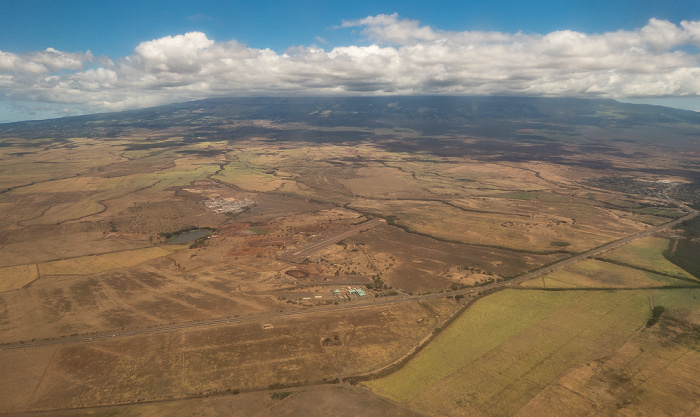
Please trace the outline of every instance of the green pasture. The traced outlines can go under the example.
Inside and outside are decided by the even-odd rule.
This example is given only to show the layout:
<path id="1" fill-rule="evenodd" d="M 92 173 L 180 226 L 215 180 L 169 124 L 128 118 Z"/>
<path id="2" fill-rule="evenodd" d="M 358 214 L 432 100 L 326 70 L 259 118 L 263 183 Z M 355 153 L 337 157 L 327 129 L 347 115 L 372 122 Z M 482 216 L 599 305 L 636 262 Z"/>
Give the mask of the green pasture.
<path id="1" fill-rule="evenodd" d="M 663 306 L 666 310 L 668 314 L 681 317 L 690 316 L 697 320 L 698 314 L 700 310 L 700 288 L 694 288 L 692 289 L 655 290 L 650 291 L 655 306 Z"/>
<path id="2" fill-rule="evenodd" d="M 660 208 L 650 207 L 641 208 L 632 210 L 630 210 L 634 213 L 643 215 L 662 216 L 662 217 L 677 218 L 681 217 L 685 214 L 683 212 L 677 209 Z"/>
<path id="3" fill-rule="evenodd" d="M 432 415 L 468 414 L 477 410 L 486 415 L 512 415 L 542 389 L 572 367 L 611 353 L 622 345 L 631 334 L 645 323 L 649 316 L 648 294 L 644 291 L 571 291 L 553 292 L 518 290 L 506 290 L 489 296 L 477 302 L 404 367 L 395 373 L 383 378 L 365 383 L 368 387 L 378 394 L 398 402 L 407 404 Z"/>
<path id="4" fill-rule="evenodd" d="M 160 181 L 157 186 L 158 188 L 163 189 L 174 186 L 185 186 L 196 180 L 202 180 L 207 178 L 216 172 L 219 168 L 218 164 L 206 164 L 202 165 L 185 165 L 179 166 L 153 174 L 149 174 L 150 178 Z"/>
<path id="5" fill-rule="evenodd" d="M 602 261 L 589 259 L 575 264 L 521 284 L 523 287 L 546 288 L 622 288 L 655 287 L 682 285 L 690 285 L 688 282 L 663 275 Z"/>
<path id="6" fill-rule="evenodd" d="M 494 194 L 490 197 L 507 199 L 524 200 L 529 201 L 538 199 L 540 193 L 536 192 L 515 191 L 507 193 L 499 194 Z"/>
<path id="7" fill-rule="evenodd" d="M 0 169 L 0 189 L 15 187 L 73 175 L 77 171 L 75 167 L 66 164 L 33 162 L 33 161 L 24 162 L 27 158 L 20 158 L 21 162 L 11 163 L 3 163 Z"/>
<path id="8" fill-rule="evenodd" d="M 669 240 L 665 238 L 650 236 L 645 238 L 636 240 L 629 244 L 600 255 L 602 259 L 610 260 L 642 268 L 687 278 L 693 278 L 693 276 L 676 265 L 667 260 L 661 253 L 669 247 Z"/>

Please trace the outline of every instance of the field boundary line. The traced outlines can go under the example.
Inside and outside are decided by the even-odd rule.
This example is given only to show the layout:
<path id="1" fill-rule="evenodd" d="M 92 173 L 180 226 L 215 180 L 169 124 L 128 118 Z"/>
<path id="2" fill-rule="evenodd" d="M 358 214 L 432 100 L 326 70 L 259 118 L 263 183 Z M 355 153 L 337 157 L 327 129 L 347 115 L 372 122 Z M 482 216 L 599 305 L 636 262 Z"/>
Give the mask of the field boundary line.
<path id="1" fill-rule="evenodd" d="M 653 273 L 659 275 L 665 276 L 676 279 L 694 283 L 700 285 L 700 280 L 694 279 L 692 278 L 675 275 L 674 274 L 655 270 L 615 260 L 607 258 L 597 256 L 592 259 L 599 261 L 617 265 L 646 272 Z"/>
<path id="2" fill-rule="evenodd" d="M 663 290 L 686 289 L 700 289 L 700 285 L 688 285 L 664 286 L 621 287 L 559 287 L 555 288 L 549 287 L 511 287 L 511 289 L 522 291 L 526 291 L 530 290 L 555 292 L 558 291 L 629 291 L 652 290 Z"/>

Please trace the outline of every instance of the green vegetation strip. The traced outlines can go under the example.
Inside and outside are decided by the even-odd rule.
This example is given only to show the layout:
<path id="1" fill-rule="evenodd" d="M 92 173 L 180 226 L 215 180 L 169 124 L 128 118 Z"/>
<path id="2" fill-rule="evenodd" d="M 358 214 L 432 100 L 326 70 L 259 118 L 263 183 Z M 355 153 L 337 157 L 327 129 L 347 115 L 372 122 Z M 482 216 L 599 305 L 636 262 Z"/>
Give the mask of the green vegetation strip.
<path id="1" fill-rule="evenodd" d="M 606 260 L 588 259 L 557 270 L 542 277 L 522 283 L 522 287 L 529 288 L 537 288 L 541 287 L 550 288 L 617 288 L 662 287 L 687 286 L 687 282 L 698 284 L 696 280 L 660 274 L 654 271 L 648 271 Z"/>
<path id="2" fill-rule="evenodd" d="M 668 248 L 662 254 L 667 260 L 676 265 L 695 277 L 700 279 L 700 250 L 700 216 L 684 221 L 674 228 L 682 232 L 682 235 L 677 242 L 671 241 Z"/>
<path id="3" fill-rule="evenodd" d="M 482 299 L 441 334 L 402 369 L 393 374 L 365 384 L 377 393 L 398 402 L 409 403 L 416 408 L 436 414 L 451 414 L 457 409 L 467 412 L 472 408 L 485 411 L 489 414 L 513 414 L 539 391 L 572 366 L 613 352 L 637 329 L 644 325 L 650 314 L 648 294 L 644 291 L 568 292 L 517 291 L 506 290 Z"/>
<path id="4" fill-rule="evenodd" d="M 671 262 L 700 280 L 700 241 L 685 238 L 679 240 L 677 246 L 674 250 L 670 248 L 664 252 L 664 256 Z"/>
<path id="5" fill-rule="evenodd" d="M 630 243 L 630 244 L 614 249 L 600 256 L 601 260 L 617 263 L 623 265 L 670 276 L 679 277 L 692 278 L 692 275 L 682 269 L 665 258 L 662 253 L 670 247 L 674 246 L 675 241 L 664 238 L 650 236 Z"/>
<path id="6" fill-rule="evenodd" d="M 687 278 L 684 276 L 678 276 L 672 273 L 666 273 L 666 272 L 649 269 L 635 265 L 632 265 L 604 258 L 594 257 L 593 259 L 600 261 L 641 271 L 657 275 L 661 275 L 676 279 L 700 285 L 700 281 L 696 279 L 692 278 Z"/>

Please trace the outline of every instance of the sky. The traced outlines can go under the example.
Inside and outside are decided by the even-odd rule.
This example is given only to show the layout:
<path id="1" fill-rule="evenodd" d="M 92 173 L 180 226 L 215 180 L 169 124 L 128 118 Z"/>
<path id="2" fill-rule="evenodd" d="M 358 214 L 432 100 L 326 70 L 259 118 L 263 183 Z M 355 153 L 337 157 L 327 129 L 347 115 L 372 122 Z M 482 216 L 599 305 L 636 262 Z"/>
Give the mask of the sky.
<path id="1" fill-rule="evenodd" d="M 550 0 L 525 2 L 520 0 L 348 1 L 297 0 L 293 1 L 168 1 L 0 0 L 0 122 L 36 119 L 139 108 L 211 97 L 237 96 L 410 95 L 486 95 L 563 96 L 616 99 L 621 101 L 663 105 L 700 111 L 700 5 L 698 0 Z"/>

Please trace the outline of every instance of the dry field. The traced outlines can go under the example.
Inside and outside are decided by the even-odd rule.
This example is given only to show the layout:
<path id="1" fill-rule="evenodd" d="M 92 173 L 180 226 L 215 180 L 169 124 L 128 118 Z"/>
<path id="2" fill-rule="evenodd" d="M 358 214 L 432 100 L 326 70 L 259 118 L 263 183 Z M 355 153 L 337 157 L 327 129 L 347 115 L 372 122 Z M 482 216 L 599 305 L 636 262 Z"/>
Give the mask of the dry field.
<path id="1" fill-rule="evenodd" d="M 28 265 L 19 265 L 17 266 L 0 268 L 0 292 L 19 289 L 39 278 L 39 272 L 36 264 L 30 264 Z"/>
<path id="2" fill-rule="evenodd" d="M 565 242 L 567 250 L 584 251 L 605 243 L 642 230 L 647 227 L 622 218 L 616 211 L 576 203 L 542 202 L 525 204 L 517 203 L 520 212 L 530 212 L 528 216 L 518 215 L 508 215 L 503 212 L 489 213 L 462 210 L 461 201 L 448 205 L 443 202 L 425 201 L 376 201 L 358 200 L 349 207 L 371 213 L 392 213 L 396 218 L 395 223 L 415 232 L 454 242 L 486 246 L 494 246 L 534 252 L 546 252 L 558 249 L 553 242 Z M 507 194 L 501 198 L 519 201 L 519 195 Z M 536 194 L 525 198 L 540 199 L 542 195 Z"/>
<path id="3" fill-rule="evenodd" d="M 562 254 L 542 255 L 517 252 L 496 248 L 474 246 L 445 242 L 406 232 L 396 227 L 384 225 L 347 240 L 357 243 L 369 262 L 387 283 L 400 290 L 413 293 L 436 292 L 449 287 L 453 284 L 468 284 L 455 274 L 450 273 L 454 267 L 465 267 L 487 272 L 491 278 L 506 277 L 515 275 L 562 258 L 567 255 Z"/>
<path id="4" fill-rule="evenodd" d="M 175 400 L 161 403 L 91 408 L 77 410 L 22 413 L 9 414 L 16 417 L 39 416 L 37 417 L 112 417 L 116 415 L 126 417 L 188 417 L 196 415 L 211 416 L 244 417 L 252 416 L 267 417 L 317 415 L 329 415 L 339 417 L 418 417 L 422 415 L 389 402 L 382 398 L 372 394 L 368 391 L 349 386 L 330 385 L 332 386 L 300 388 L 288 388 L 263 392 L 255 392 L 234 394 L 228 393 L 222 396 L 216 396 L 186 400 Z"/>
<path id="5" fill-rule="evenodd" d="M 271 385 L 320 381 L 368 371 L 397 359 L 414 343 L 432 330 L 436 318 L 417 303 L 409 303 L 398 306 L 368 308 L 350 312 L 271 319 L 272 328 L 264 329 L 262 323 L 236 324 L 127 337 L 41 348 L 0 352 L 0 367 L 4 370 L 0 388 L 0 411 L 73 407 L 179 397 L 201 393 L 241 389 L 266 388 Z M 339 344 L 324 346 L 321 341 L 337 337 Z"/>
<path id="6" fill-rule="evenodd" d="M 696 378 L 700 370 L 700 348 L 698 341 L 700 336 L 697 318 L 694 324 L 674 316 L 672 308 L 669 315 L 652 328 L 636 333 L 619 349 L 613 354 L 595 361 L 573 368 L 544 389 L 515 415 L 520 417 L 531 416 L 554 415 L 560 416 L 607 415 L 663 416 L 676 415 L 694 415 L 699 411 L 697 400 L 700 395 Z M 681 310 L 693 309 L 692 305 L 686 304 Z"/>
<path id="7" fill-rule="evenodd" d="M 0 342 L 7 342 L 58 337 L 75 333 L 86 333 L 126 328 L 138 328 L 158 324 L 216 318 L 287 309 L 292 307 L 268 295 L 249 294 L 245 290 L 250 287 L 258 288 L 255 284 L 265 278 L 265 269 L 271 266 L 260 263 L 257 269 L 244 264 L 222 265 L 197 271 L 178 270 L 174 260 L 164 257 L 134 267 L 95 274 L 43 276 L 25 288 L 0 293 Z"/>
<path id="8" fill-rule="evenodd" d="M 152 259 L 159 258 L 172 253 L 161 246 L 141 249 L 124 251 L 65 259 L 38 264 L 40 274 L 45 276 L 50 275 L 54 276 L 67 275 L 84 275 L 101 273 L 109 270 L 125 268 L 137 265 Z"/>

